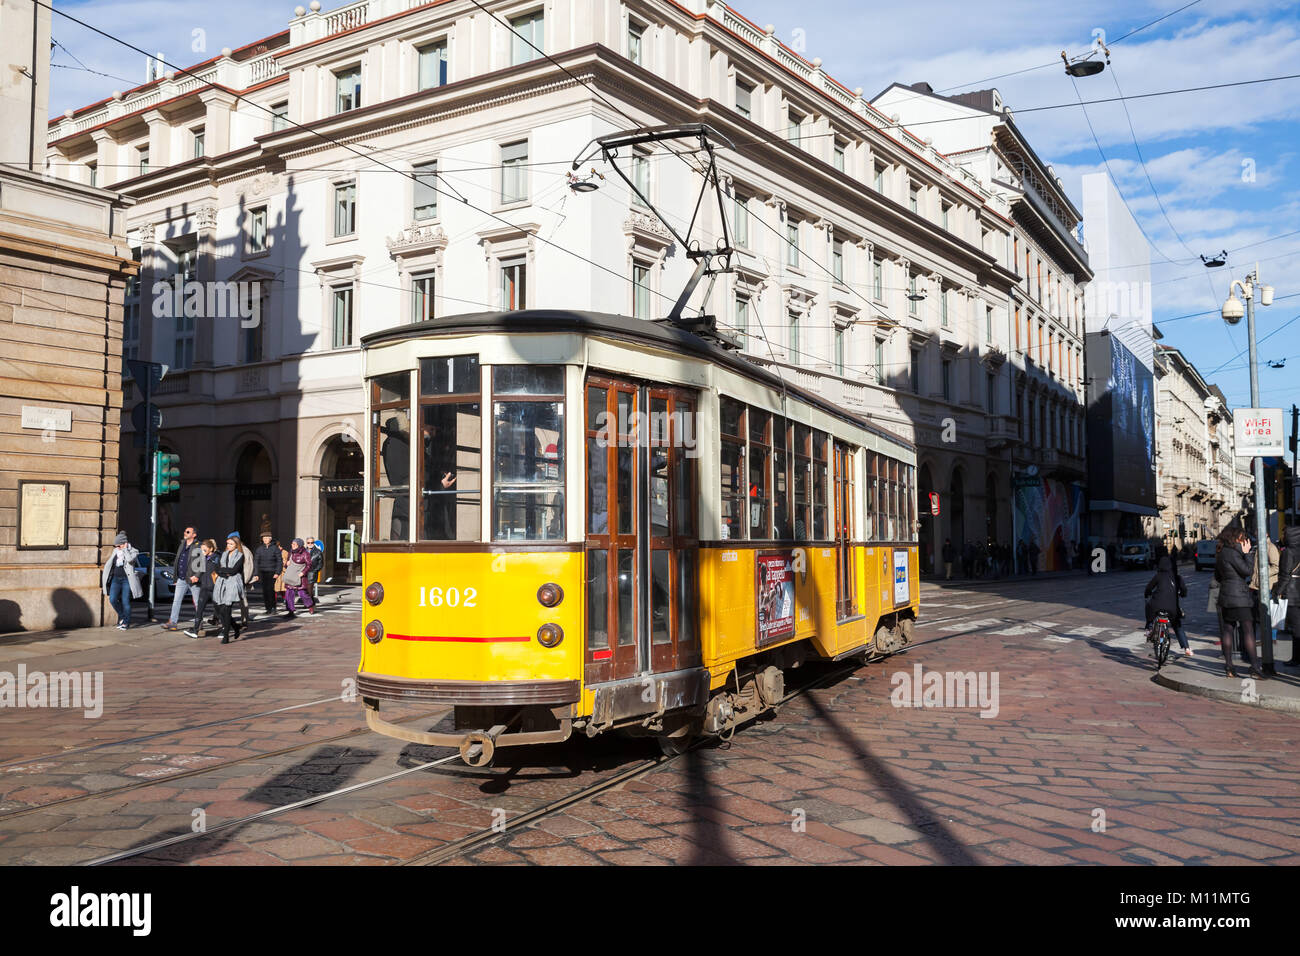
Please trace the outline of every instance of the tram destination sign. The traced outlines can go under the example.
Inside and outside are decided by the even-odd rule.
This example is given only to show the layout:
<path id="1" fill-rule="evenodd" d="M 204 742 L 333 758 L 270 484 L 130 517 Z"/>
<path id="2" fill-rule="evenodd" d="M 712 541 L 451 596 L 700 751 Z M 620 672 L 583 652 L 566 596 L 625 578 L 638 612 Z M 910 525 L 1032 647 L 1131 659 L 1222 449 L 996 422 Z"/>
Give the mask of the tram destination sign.
<path id="1" fill-rule="evenodd" d="M 1284 428 L 1282 408 L 1242 408 L 1233 411 L 1235 455 L 1240 458 L 1247 458 L 1280 456 L 1284 454 Z"/>

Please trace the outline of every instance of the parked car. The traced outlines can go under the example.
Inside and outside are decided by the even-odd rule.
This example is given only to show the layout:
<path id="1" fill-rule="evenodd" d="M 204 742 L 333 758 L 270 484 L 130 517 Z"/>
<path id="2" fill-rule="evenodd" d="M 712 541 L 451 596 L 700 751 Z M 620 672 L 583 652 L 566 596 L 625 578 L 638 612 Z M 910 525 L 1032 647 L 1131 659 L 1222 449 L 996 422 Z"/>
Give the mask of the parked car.
<path id="1" fill-rule="evenodd" d="M 1205 569 L 1214 570 L 1216 563 L 1217 545 L 1215 539 L 1196 541 L 1194 561 L 1197 572 Z"/>
<path id="2" fill-rule="evenodd" d="M 1122 567 L 1129 570 L 1136 569 L 1150 570 L 1154 568 L 1154 556 L 1152 547 L 1149 542 L 1134 542 L 1123 545 L 1119 560 Z"/>
<path id="3" fill-rule="evenodd" d="M 169 552 L 159 552 L 155 555 L 157 560 L 155 578 L 155 599 L 159 601 L 165 600 L 170 601 L 173 595 L 173 568 L 175 560 L 175 553 Z M 136 569 L 147 598 L 149 554 L 141 552 L 136 559 Z"/>

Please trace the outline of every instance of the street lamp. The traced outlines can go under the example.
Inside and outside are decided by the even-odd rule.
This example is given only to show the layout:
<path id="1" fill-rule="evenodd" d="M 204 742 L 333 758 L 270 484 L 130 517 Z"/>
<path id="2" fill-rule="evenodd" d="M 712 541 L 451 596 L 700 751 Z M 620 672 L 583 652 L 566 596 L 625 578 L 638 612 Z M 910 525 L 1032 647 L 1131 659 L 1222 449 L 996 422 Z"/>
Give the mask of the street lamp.
<path id="1" fill-rule="evenodd" d="M 1269 306 L 1273 303 L 1273 286 L 1259 284 L 1258 263 L 1255 269 L 1242 280 L 1233 280 L 1230 286 L 1229 295 L 1221 310 L 1224 321 L 1231 325 L 1239 323 L 1244 312 L 1247 317 L 1251 403 L 1253 408 L 1258 408 L 1260 403 L 1255 325 L 1254 295 L 1257 287 L 1262 305 Z M 1265 674 L 1274 673 L 1271 619 L 1268 604 L 1270 588 L 1268 556 L 1267 519 L 1264 497 L 1264 474 L 1262 457 L 1254 456 L 1255 502 L 1259 607 L 1262 650 L 1262 669 Z M 1245 309 L 1236 295 L 1237 289 L 1245 300 Z"/>

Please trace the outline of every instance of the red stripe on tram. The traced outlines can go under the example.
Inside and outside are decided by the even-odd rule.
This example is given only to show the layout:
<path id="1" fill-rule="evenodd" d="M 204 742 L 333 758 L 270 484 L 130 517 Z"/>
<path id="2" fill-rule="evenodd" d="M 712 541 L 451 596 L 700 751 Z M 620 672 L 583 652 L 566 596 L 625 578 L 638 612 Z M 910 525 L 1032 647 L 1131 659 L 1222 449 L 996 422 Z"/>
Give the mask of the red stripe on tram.
<path id="1" fill-rule="evenodd" d="M 528 642 L 532 639 L 527 636 L 489 637 L 437 636 L 386 634 L 386 638 L 405 641 L 453 642 L 472 643 L 505 643 Z"/>

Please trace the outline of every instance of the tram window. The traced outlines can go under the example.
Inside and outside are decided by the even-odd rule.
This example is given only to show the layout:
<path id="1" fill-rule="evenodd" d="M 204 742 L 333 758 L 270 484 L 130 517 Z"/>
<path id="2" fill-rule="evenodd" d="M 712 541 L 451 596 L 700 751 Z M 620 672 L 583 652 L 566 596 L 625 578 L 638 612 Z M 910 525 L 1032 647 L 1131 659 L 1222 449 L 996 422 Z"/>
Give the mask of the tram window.
<path id="1" fill-rule="evenodd" d="M 599 432 L 603 427 L 613 423 L 608 423 L 607 402 L 607 389 L 593 386 L 588 386 L 587 391 L 587 429 Z"/>
<path id="2" fill-rule="evenodd" d="M 588 438 L 588 533 L 602 535 L 609 534 L 608 517 L 608 472 L 607 449 L 599 438 Z"/>
<path id="3" fill-rule="evenodd" d="M 529 371 L 536 374 L 521 373 L 519 366 L 500 366 L 494 369 L 494 396 L 503 386 L 512 401 L 493 400 L 494 467 L 493 480 L 493 536 L 495 540 L 559 540 L 564 538 L 564 403 L 560 391 L 555 398 L 538 396 L 527 389 L 563 389 L 563 367 L 533 367 Z"/>
<path id="4" fill-rule="evenodd" d="M 372 497 L 371 506 L 372 520 L 371 537 L 372 541 L 407 541 L 409 536 L 410 492 L 409 474 L 410 452 L 410 410 L 404 406 L 372 410 Z"/>
<path id="5" fill-rule="evenodd" d="M 633 614 L 634 562 L 635 551 L 631 549 L 618 549 L 617 581 L 618 599 L 618 646 L 634 645 L 636 628 Z"/>
<path id="6" fill-rule="evenodd" d="M 477 355 L 466 355 L 441 358 L 428 358 L 420 360 L 420 392 L 422 396 L 470 394 L 477 396 L 480 390 L 479 360 Z"/>
<path id="7" fill-rule="evenodd" d="M 696 533 L 695 518 L 695 456 L 697 452 L 682 446 L 680 439 L 674 452 L 675 522 L 675 533 L 680 536 L 695 537 Z M 693 407 L 679 399 L 676 403 L 679 423 L 694 414 Z M 698 435 L 693 435 L 694 439 L 698 442 Z"/>
<path id="8" fill-rule="evenodd" d="M 588 550 L 587 555 L 587 647 L 592 650 L 602 650 L 609 647 L 608 628 L 608 579 L 607 574 L 608 550 Z"/>
<path id="9" fill-rule="evenodd" d="M 757 540 L 770 538 L 770 513 L 771 507 L 769 470 L 771 453 L 767 443 L 767 434 L 770 414 L 750 408 L 747 412 L 750 440 L 748 456 L 749 484 L 748 494 L 749 502 L 749 538 Z"/>
<path id="10" fill-rule="evenodd" d="M 809 517 L 809 486 L 811 478 L 811 460 L 810 456 L 811 430 L 806 426 L 796 424 L 794 428 L 793 460 L 794 464 L 793 479 L 793 498 L 794 502 L 793 529 L 795 540 L 808 541 Z"/>
<path id="11" fill-rule="evenodd" d="M 373 403 L 382 404 L 408 401 L 410 397 L 410 374 L 405 371 L 377 377 L 374 381 Z"/>
<path id="12" fill-rule="evenodd" d="M 743 439 L 745 435 L 744 426 L 744 417 L 745 407 L 742 403 L 722 396 L 719 401 L 720 417 L 720 431 L 723 435 L 739 437 Z"/>
<path id="13" fill-rule="evenodd" d="M 671 644 L 671 599 L 672 583 L 669 572 L 670 551 L 662 549 L 651 550 L 651 644 Z"/>
<path id="14" fill-rule="evenodd" d="M 728 438 L 724 434 L 721 444 L 721 476 L 723 538 L 728 539 L 745 539 L 748 522 L 744 513 L 745 491 L 744 461 L 745 447 L 743 442 Z"/>
<path id="15" fill-rule="evenodd" d="M 826 433 L 814 430 L 812 434 L 812 476 L 813 540 L 827 540 L 828 514 L 827 488 L 828 484 L 826 441 Z"/>
<path id="16" fill-rule="evenodd" d="M 553 366 L 512 365 L 495 367 L 493 375 L 493 391 L 496 396 L 515 395 L 551 395 L 562 396 L 564 391 L 564 366 Z"/>
<path id="17" fill-rule="evenodd" d="M 696 585 L 696 563 L 697 553 L 692 550 L 680 550 L 678 554 L 677 566 L 678 570 L 678 605 L 679 609 L 678 632 L 678 640 L 679 646 L 688 644 L 694 640 L 695 626 L 694 614 L 690 611 L 696 607 L 695 593 Z"/>
<path id="18" fill-rule="evenodd" d="M 472 541 L 479 539 L 481 518 L 481 416 L 479 403 L 438 402 L 421 404 L 421 440 L 422 446 L 420 506 L 421 518 L 419 540 Z"/>
<path id="19" fill-rule="evenodd" d="M 790 489 L 788 473 L 789 459 L 789 445 L 788 422 L 783 418 L 774 416 L 772 426 L 774 523 L 773 534 L 774 539 L 789 540 L 792 536 L 792 530 L 790 508 Z"/>

